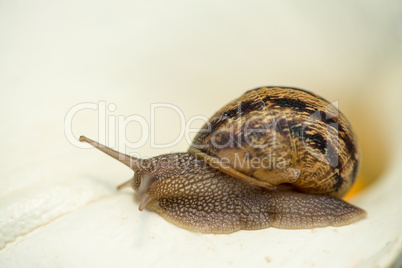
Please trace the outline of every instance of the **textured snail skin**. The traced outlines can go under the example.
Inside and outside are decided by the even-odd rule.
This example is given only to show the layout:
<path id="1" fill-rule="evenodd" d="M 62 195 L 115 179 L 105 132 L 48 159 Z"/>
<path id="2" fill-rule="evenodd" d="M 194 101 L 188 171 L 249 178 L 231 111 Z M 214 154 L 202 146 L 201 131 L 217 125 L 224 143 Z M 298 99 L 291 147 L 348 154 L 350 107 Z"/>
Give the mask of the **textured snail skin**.
<path id="1" fill-rule="evenodd" d="M 295 229 L 346 225 L 365 217 L 365 211 L 339 199 L 352 185 L 356 177 L 359 164 L 360 156 L 357 140 L 347 120 L 338 110 L 323 99 L 311 93 L 299 89 L 273 87 L 256 89 L 249 91 L 217 112 L 197 136 L 189 152 L 163 155 L 147 159 L 141 159 L 122 154 L 83 136 L 80 137 L 80 141 L 87 142 L 133 169 L 135 173 L 133 178 L 119 186 L 118 189 L 128 186 L 132 187 L 141 201 L 139 210 L 147 209 L 156 212 L 167 220 L 183 228 L 202 233 L 230 233 L 240 230 L 254 230 L 270 227 Z M 273 154 L 286 162 L 281 168 L 261 165 L 248 165 L 236 166 L 234 162 L 222 161 L 235 159 L 236 153 L 244 163 Z M 246 124 L 269 131 L 262 132 L 248 131 L 243 128 Z M 262 149 L 255 146 L 257 144 L 269 144 Z"/>
<path id="2" fill-rule="evenodd" d="M 159 161 L 161 157 L 165 159 L 171 159 L 171 165 L 178 167 L 174 172 L 158 174 L 147 193 L 151 198 L 147 200 L 147 209 L 156 212 L 169 221 L 183 228 L 203 233 L 230 233 L 240 230 L 253 230 L 271 227 L 294 229 L 345 225 L 364 217 L 367 213 L 361 209 L 334 197 L 322 195 L 315 195 L 286 191 L 274 191 L 250 184 L 232 177 L 206 165 L 193 154 L 185 153 L 156 157 L 155 162 Z"/>

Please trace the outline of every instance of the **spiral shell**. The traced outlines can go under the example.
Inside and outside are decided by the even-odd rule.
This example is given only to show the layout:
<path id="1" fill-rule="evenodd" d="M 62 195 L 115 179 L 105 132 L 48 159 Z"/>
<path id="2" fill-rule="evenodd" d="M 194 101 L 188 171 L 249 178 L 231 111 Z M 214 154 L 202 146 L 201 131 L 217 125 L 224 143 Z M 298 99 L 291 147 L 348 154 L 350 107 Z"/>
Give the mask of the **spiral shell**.
<path id="1" fill-rule="evenodd" d="M 226 173 L 250 183 L 266 187 L 275 187 L 285 184 L 290 185 L 297 190 L 308 193 L 328 195 L 341 198 L 353 184 L 356 178 L 361 157 L 358 142 L 349 122 L 341 112 L 332 104 L 318 95 L 301 89 L 284 87 L 261 87 L 246 92 L 239 98 L 229 103 L 213 115 L 196 136 L 188 152 L 195 153 L 209 163 L 218 163 L 218 168 Z"/>

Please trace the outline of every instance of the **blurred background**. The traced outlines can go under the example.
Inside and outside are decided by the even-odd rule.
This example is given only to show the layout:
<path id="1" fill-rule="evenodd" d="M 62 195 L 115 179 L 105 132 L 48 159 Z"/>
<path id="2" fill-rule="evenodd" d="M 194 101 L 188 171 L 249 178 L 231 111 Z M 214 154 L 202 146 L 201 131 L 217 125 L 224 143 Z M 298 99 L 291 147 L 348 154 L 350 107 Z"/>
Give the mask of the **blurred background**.
<path id="1" fill-rule="evenodd" d="M 128 255 L 135 247 L 139 259 L 155 244 L 146 244 L 139 251 L 136 236 L 145 232 L 134 225 L 145 225 L 140 219 L 147 218 L 145 234 L 176 228 L 152 214 L 138 214 L 130 192 L 117 195 L 113 187 L 133 175 L 118 163 L 94 151 L 78 148 L 72 137 L 87 136 L 116 148 L 121 134 L 132 143 L 141 140 L 144 129 L 139 122 L 133 121 L 117 132 L 118 116 L 140 115 L 147 123 L 151 120 L 151 104 L 167 103 L 179 108 L 186 119 L 201 115 L 209 117 L 218 109 L 247 90 L 260 86 L 275 85 L 298 87 L 312 91 L 331 101 L 335 101 L 352 124 L 361 142 L 363 162 L 357 187 L 353 192 L 359 192 L 356 202 L 370 212 L 370 205 L 396 201 L 392 198 L 401 185 L 385 178 L 402 175 L 396 168 L 401 159 L 401 132 L 400 105 L 402 98 L 402 2 L 398 0 L 334 1 L 109 1 L 0 1 L 0 164 L 0 209 L 4 212 L 0 219 L 0 263 L 9 267 L 17 259 L 30 259 L 41 267 L 69 264 L 74 266 L 74 261 L 65 256 L 76 251 L 74 236 L 64 228 L 81 219 L 74 220 L 83 207 L 92 218 L 86 219 L 89 227 L 96 219 L 101 221 L 90 236 L 87 229 L 74 235 L 88 239 L 82 245 L 90 250 L 92 246 L 109 240 L 110 253 L 103 248 L 98 249 L 99 254 L 116 258 L 110 251 L 119 255 L 118 263 L 124 266 L 135 257 Z M 396 208 L 383 217 L 374 213 L 370 223 L 393 231 L 380 241 L 362 249 L 342 263 L 336 263 L 340 254 L 352 254 L 350 248 L 337 251 L 312 261 L 302 259 L 315 255 L 310 251 L 300 255 L 300 263 L 326 263 L 347 264 L 351 267 L 367 262 L 395 237 L 396 248 L 388 263 L 393 263 L 401 247 L 400 213 L 391 227 L 380 224 L 396 219 L 386 217 L 401 211 Z M 124 152 L 148 156 L 187 150 L 188 142 L 184 139 L 166 149 L 151 145 L 151 133 L 156 144 L 168 143 L 176 139 L 182 128 L 178 111 L 161 108 L 155 111 L 155 120 L 146 142 L 137 148 L 124 147 Z M 257 266 L 267 262 L 277 265 L 292 265 L 275 242 L 289 235 L 270 230 L 265 232 L 274 242 L 269 249 L 280 253 L 258 258 Z M 212 237 L 185 232 L 185 245 L 196 239 L 201 247 L 218 249 L 228 244 L 227 238 L 217 238 L 220 242 L 211 242 Z M 233 248 L 238 257 L 210 253 L 204 260 L 224 264 L 241 264 L 244 249 Z M 118 230 L 105 234 L 98 229 L 110 230 L 109 222 L 114 218 L 125 219 L 114 223 L 131 234 L 129 241 L 115 234 Z M 45 228 L 54 228 L 54 234 L 67 233 L 58 238 L 67 250 L 63 253 L 51 245 L 55 240 L 45 236 L 52 231 Z M 38 248 L 51 251 L 46 257 L 25 249 L 38 244 L 34 241 L 43 241 Z M 159 264 L 184 264 L 166 255 Z M 243 233 L 237 239 L 246 246 L 249 233 Z M 308 233 L 300 232 L 312 243 L 320 244 L 320 238 L 311 239 Z M 290 246 L 296 251 L 307 241 L 301 240 Z M 379 192 L 374 188 L 381 179 L 386 187 Z M 190 128 L 202 127 L 203 120 L 195 120 Z M 120 209 L 112 215 L 103 213 L 110 204 L 110 210 Z M 70 112 L 82 104 L 92 108 Z M 147 259 L 138 262 L 146 265 L 158 261 Z M 95 200 L 108 200 L 97 209 Z M 179 228 L 170 235 L 183 235 Z M 159 248 L 166 239 L 154 242 Z M 383 211 L 385 205 L 372 210 Z M 101 266 L 109 263 L 98 260 Z M 148 239 L 140 235 L 140 242 Z M 394 188 L 394 194 L 385 191 Z M 361 247 L 357 240 L 353 246 Z"/>

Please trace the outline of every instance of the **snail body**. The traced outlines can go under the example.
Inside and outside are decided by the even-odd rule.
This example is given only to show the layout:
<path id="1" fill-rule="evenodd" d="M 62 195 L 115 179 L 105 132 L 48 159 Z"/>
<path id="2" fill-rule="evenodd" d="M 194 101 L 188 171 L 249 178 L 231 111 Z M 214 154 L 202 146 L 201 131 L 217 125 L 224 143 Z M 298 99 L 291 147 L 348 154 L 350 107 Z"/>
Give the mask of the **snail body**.
<path id="1" fill-rule="evenodd" d="M 183 228 L 202 233 L 230 233 L 240 230 L 253 230 L 271 227 L 295 229 L 346 225 L 366 216 L 365 211 L 340 199 L 352 185 L 356 177 L 360 159 L 360 155 L 357 140 L 346 118 L 334 107 L 318 96 L 306 91 L 292 88 L 272 87 L 263 87 L 247 92 L 218 111 L 196 136 L 188 152 L 162 155 L 147 159 L 140 159 L 119 153 L 83 136 L 79 140 L 88 143 L 120 161 L 134 170 L 134 177 L 117 188 L 132 186 L 141 201 L 139 210 L 147 209 L 156 212 L 167 220 Z"/>

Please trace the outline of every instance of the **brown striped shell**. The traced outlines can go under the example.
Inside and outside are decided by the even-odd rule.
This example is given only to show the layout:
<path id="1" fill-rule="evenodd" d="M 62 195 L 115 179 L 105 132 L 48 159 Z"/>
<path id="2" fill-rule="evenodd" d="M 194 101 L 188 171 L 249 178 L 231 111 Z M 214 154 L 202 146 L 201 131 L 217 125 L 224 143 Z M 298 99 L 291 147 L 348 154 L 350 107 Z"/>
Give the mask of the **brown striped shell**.
<path id="1" fill-rule="evenodd" d="M 354 183 L 359 166 L 360 154 L 357 138 L 345 116 L 331 103 L 317 95 L 301 89 L 284 87 L 261 87 L 247 92 L 239 98 L 229 103 L 213 115 L 196 136 L 188 152 L 195 153 L 211 165 L 232 176 L 256 185 L 272 188 L 284 184 L 290 184 L 299 191 L 316 194 L 322 194 L 337 197 L 342 197 Z"/>

